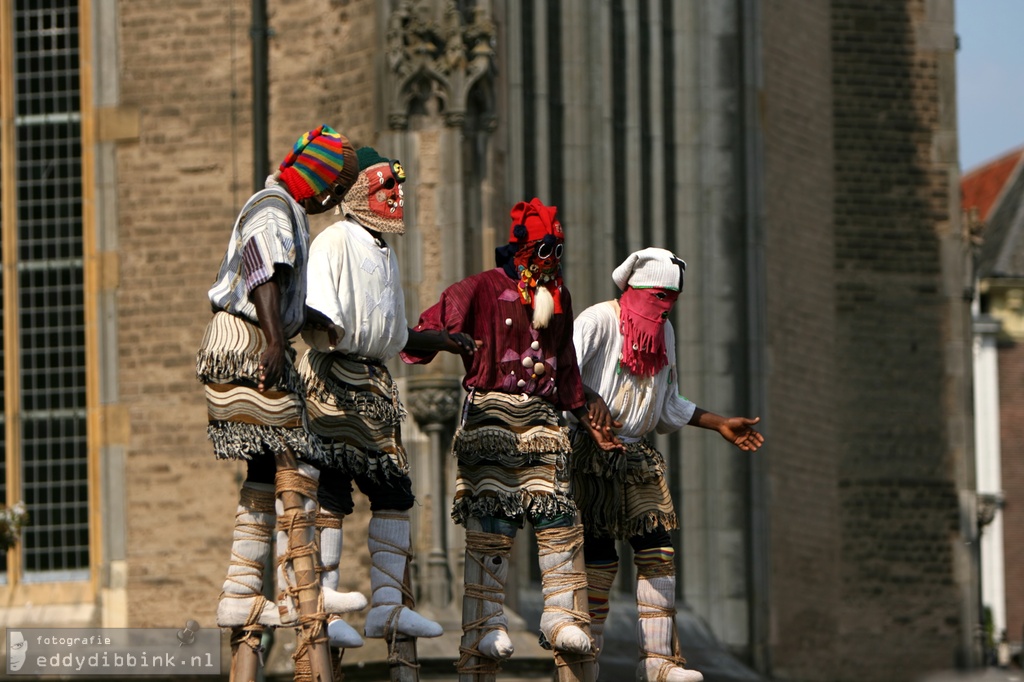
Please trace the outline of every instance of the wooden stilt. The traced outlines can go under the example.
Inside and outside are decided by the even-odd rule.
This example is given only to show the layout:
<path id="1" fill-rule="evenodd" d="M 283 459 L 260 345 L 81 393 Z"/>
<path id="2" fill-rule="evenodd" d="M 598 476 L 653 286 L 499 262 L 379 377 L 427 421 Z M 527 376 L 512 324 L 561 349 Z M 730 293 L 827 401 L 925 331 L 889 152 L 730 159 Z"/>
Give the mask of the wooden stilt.
<path id="1" fill-rule="evenodd" d="M 388 638 L 390 682 L 419 682 L 419 666 L 416 645 L 416 638 L 395 632 L 392 639 Z M 415 602 L 412 597 L 409 562 L 407 560 L 404 575 L 403 604 L 410 609 L 415 608 Z"/>
<path id="2" fill-rule="evenodd" d="M 230 682 L 256 682 L 260 661 L 260 639 L 263 627 L 253 628 L 236 628 L 232 630 L 230 643 L 232 652 L 232 659 L 230 673 Z"/>
<path id="3" fill-rule="evenodd" d="M 342 665 L 345 649 L 343 648 L 333 648 L 332 653 L 336 651 L 337 655 L 333 657 L 333 666 L 334 682 L 344 682 L 345 676 Z"/>
<path id="4" fill-rule="evenodd" d="M 554 679 L 558 682 L 596 682 L 596 658 L 593 652 L 586 654 L 577 654 L 555 651 L 554 655 L 556 667 Z M 589 614 L 589 605 L 587 584 L 584 580 L 582 585 L 573 591 L 574 611 L 583 614 Z M 586 575 L 586 568 L 582 545 L 581 543 L 573 557 L 572 568 L 573 572 L 582 575 Z M 584 632 L 590 637 L 590 625 L 588 617 L 586 622 L 580 625 Z M 581 523 L 577 516 L 576 523 Z"/>
<path id="5" fill-rule="evenodd" d="M 593 654 L 577 654 L 554 651 L 555 669 L 554 682 L 596 682 L 595 660 Z"/>
<path id="6" fill-rule="evenodd" d="M 304 505 L 304 494 L 281 485 L 281 472 L 296 471 L 297 461 L 293 452 L 289 448 L 276 455 L 278 475 L 277 484 L 277 494 L 282 502 L 288 539 L 288 555 L 293 557 L 291 561 L 297 589 L 300 630 L 299 651 L 303 651 L 307 659 L 311 682 L 333 682 L 332 665 L 329 646 L 326 636 L 326 616 L 322 613 L 319 578 L 316 571 L 318 560 L 314 553 L 302 551 L 311 546 L 315 547 L 313 540 L 315 513 L 306 513 Z M 300 667 L 297 661 L 297 674 Z M 315 488 L 312 495 L 315 500 Z"/>
<path id="7" fill-rule="evenodd" d="M 496 682 L 499 662 L 490 658 L 479 656 L 469 656 L 459 675 L 459 682 Z M 465 629 L 466 624 L 479 622 L 485 614 L 485 604 L 483 599 L 468 597 L 464 593 L 462 622 Z M 465 559 L 465 584 L 483 584 L 483 569 L 472 557 L 467 547 Z M 482 636 L 481 629 L 464 630 L 460 648 L 464 650 L 474 648 Z M 466 520 L 466 531 L 482 531 L 482 526 L 479 519 L 471 517 Z"/>

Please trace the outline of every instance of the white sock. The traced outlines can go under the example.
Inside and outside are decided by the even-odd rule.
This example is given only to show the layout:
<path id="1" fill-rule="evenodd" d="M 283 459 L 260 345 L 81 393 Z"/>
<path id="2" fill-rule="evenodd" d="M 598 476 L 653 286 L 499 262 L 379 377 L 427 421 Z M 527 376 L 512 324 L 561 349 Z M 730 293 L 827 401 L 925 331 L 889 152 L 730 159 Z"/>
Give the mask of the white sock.
<path id="1" fill-rule="evenodd" d="M 329 616 L 327 627 L 328 638 L 331 646 L 344 649 L 361 647 L 365 644 L 362 638 L 356 630 L 339 616 Z"/>
<path id="2" fill-rule="evenodd" d="M 274 485 L 247 482 L 243 484 L 237 509 L 232 544 L 232 555 L 217 610 L 217 624 L 223 627 L 240 627 L 251 624 L 275 625 L 279 623 L 276 607 L 263 596 L 264 568 L 270 552 L 270 542 L 275 516 L 273 512 Z"/>
<path id="3" fill-rule="evenodd" d="M 494 659 L 503 660 L 510 658 L 514 652 L 514 646 L 507 632 L 507 619 L 502 608 L 504 601 L 504 590 L 507 579 L 509 564 L 508 557 L 489 556 L 484 558 L 484 567 L 481 584 L 486 588 L 492 588 L 501 593 L 501 599 L 495 610 L 502 609 L 487 620 L 487 627 L 498 626 L 490 630 L 481 640 L 478 648 L 482 654 Z"/>
<path id="4" fill-rule="evenodd" d="M 321 586 L 324 603 L 324 610 L 329 614 L 341 614 L 363 609 L 368 604 L 365 596 L 358 592 L 341 593 L 337 589 L 339 582 L 343 535 L 340 518 L 322 509 L 317 516 L 321 569 Z M 327 629 L 331 646 L 343 648 L 355 648 L 363 646 L 364 642 L 356 630 L 339 617 L 332 617 L 328 621 Z"/>
<path id="5" fill-rule="evenodd" d="M 561 528 L 535 530 L 538 541 L 542 548 L 539 557 L 544 605 L 540 623 L 540 629 L 554 649 L 565 652 L 580 653 L 589 653 L 591 649 L 591 640 L 587 633 L 573 622 L 573 617 L 566 611 L 575 611 L 576 607 L 574 591 L 559 584 L 562 578 L 575 571 L 573 563 L 575 556 L 582 548 L 582 529 L 567 543 L 563 543 L 564 550 L 547 551 L 543 548 L 547 537 L 564 534 L 569 529 Z M 585 586 L 585 573 L 580 579 Z M 567 622 L 571 624 L 561 625 Z"/>
<path id="6" fill-rule="evenodd" d="M 367 616 L 364 633 L 367 637 L 380 638 L 387 636 L 389 628 L 410 637 L 437 637 L 444 633 L 439 624 L 420 615 L 410 608 L 403 606 L 403 589 L 405 571 L 411 545 L 408 511 L 386 510 L 374 512 L 369 525 L 368 541 L 371 557 L 371 609 Z"/>
<path id="7" fill-rule="evenodd" d="M 476 545 L 486 545 L 486 539 L 497 540 L 497 545 L 506 545 L 511 550 L 511 537 L 506 541 L 505 536 L 477 531 L 478 523 L 473 527 L 467 525 L 467 546 L 465 562 L 464 625 L 469 611 L 470 623 L 478 618 L 483 619 L 482 629 L 487 630 L 475 647 L 482 655 L 492 659 L 505 660 L 511 657 L 514 652 L 514 646 L 507 632 L 507 618 L 504 613 L 505 589 L 509 567 L 508 552 L 493 554 Z M 463 646 L 470 647 L 474 644 L 466 638 L 475 638 L 475 628 L 464 636 Z"/>

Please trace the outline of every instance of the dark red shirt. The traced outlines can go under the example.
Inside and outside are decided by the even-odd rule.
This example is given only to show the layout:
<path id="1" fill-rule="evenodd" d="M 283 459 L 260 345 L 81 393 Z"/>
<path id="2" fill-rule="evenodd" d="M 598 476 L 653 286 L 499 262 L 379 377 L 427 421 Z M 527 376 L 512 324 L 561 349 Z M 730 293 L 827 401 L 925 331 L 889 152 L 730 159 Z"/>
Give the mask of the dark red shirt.
<path id="1" fill-rule="evenodd" d="M 544 397 L 561 410 L 573 410 L 585 404 L 582 382 L 573 344 L 573 315 L 569 291 L 563 287 L 561 294 L 562 313 L 553 315 L 548 327 L 538 330 L 532 328 L 528 307 L 521 302 L 515 283 L 500 267 L 467 278 L 448 287 L 442 294 L 439 302 L 423 313 L 415 330 L 446 330 L 450 333 L 465 332 L 484 344 L 473 356 L 462 356 L 466 371 L 463 381 L 464 388 Z M 409 364 L 427 364 L 437 353 L 402 351 L 401 358 Z"/>

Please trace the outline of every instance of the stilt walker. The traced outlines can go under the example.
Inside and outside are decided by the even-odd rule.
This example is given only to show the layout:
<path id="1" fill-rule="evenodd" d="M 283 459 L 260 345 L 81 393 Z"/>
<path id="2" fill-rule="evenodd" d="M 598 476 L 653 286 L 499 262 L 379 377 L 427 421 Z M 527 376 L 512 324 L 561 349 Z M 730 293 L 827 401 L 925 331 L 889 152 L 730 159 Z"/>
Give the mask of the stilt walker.
<path id="1" fill-rule="evenodd" d="M 454 338 L 439 332 L 411 332 L 405 318 L 405 301 L 396 255 L 384 238 L 405 233 L 403 181 L 407 178 L 401 164 L 366 146 L 358 150 L 359 177 L 339 209 L 342 219 L 326 228 L 311 244 L 306 303 L 311 322 L 302 334 L 311 349 L 301 358 L 298 370 L 304 383 L 308 427 L 321 443 L 319 498 L 322 512 L 340 520 L 353 511 L 352 484 L 368 497 L 372 516 L 367 530 L 371 562 L 371 595 L 364 633 L 366 637 L 387 639 L 393 680 L 416 680 L 418 675 L 414 638 L 441 636 L 441 626 L 417 613 L 408 579 L 411 545 L 409 510 L 415 502 L 400 426 L 405 415 L 395 383 L 385 364 L 404 348 L 472 354 L 474 345 L 469 337 Z M 331 642 L 338 647 L 362 646 L 362 639 L 342 619 L 332 619 L 327 627 Z M 321 530 L 322 548 L 336 564 L 342 545 L 323 542 L 327 529 Z M 325 596 L 328 601 L 337 585 L 336 574 L 324 573 Z"/>
<path id="2" fill-rule="evenodd" d="M 576 556 L 581 543 L 576 506 L 569 491 L 568 460 L 571 449 L 561 412 L 568 409 L 585 418 L 585 399 L 572 344 L 571 296 L 562 283 L 560 266 L 564 235 L 554 208 L 536 199 L 512 207 L 509 244 L 496 250 L 498 267 L 457 282 L 442 293 L 440 302 L 424 312 L 416 329 L 469 334 L 482 346 L 474 356 L 463 356 L 466 373 L 462 384 L 469 393 L 452 447 L 459 468 L 452 517 L 467 528 L 466 589 L 463 599 L 463 637 L 458 671 L 462 682 L 493 680 L 499 663 L 514 653 L 503 612 L 508 553 L 517 530 L 528 520 L 548 549 L 540 554 L 544 606 L 540 632 L 561 662 L 580 657 L 558 668 L 569 674 L 592 665 L 588 614 L 575 595 L 585 589 L 585 573 Z M 429 363 L 434 354 L 405 352 L 402 359 L 411 363 Z M 605 448 L 612 445 L 596 429 L 593 434 Z"/>
<path id="3" fill-rule="evenodd" d="M 304 427 L 303 393 L 290 342 L 304 324 L 305 274 L 309 242 L 308 215 L 333 209 L 356 179 L 356 154 L 346 138 L 324 125 L 302 135 L 275 174 L 267 178 L 266 187 L 252 196 L 240 211 L 209 298 L 214 312 L 197 355 L 196 376 L 205 386 L 209 417 L 208 434 L 218 458 L 247 461 L 247 472 L 236 517 L 231 559 L 218 610 L 218 624 L 232 629 L 232 679 L 247 682 L 255 678 L 259 658 L 262 628 L 281 623 L 277 609 L 263 597 L 264 565 L 269 558 L 275 513 L 273 502 L 278 459 L 314 461 L 319 447 Z M 297 544 L 288 556 L 300 554 L 299 545 L 309 544 L 302 515 L 290 512 L 289 521 Z M 319 597 L 304 587 L 304 614 L 311 632 L 316 631 Z M 312 671 L 317 679 L 330 680 L 330 669 Z M 306 510 L 307 502 L 297 502 L 284 508 Z"/>
<path id="4" fill-rule="evenodd" d="M 752 428 L 760 419 L 727 418 L 705 411 L 678 394 L 674 329 L 667 318 L 682 289 L 686 264 L 665 249 L 649 248 L 631 254 L 613 273 L 612 279 L 623 292 L 619 301 L 609 301 L 587 308 L 575 322 L 574 345 L 588 400 L 587 416 L 579 422 L 589 432 L 595 428 L 615 437 L 623 449 L 611 454 L 598 450 L 584 431 L 578 428 L 573 439 L 573 484 L 577 503 L 588 511 L 583 542 L 589 586 L 589 606 L 598 657 L 604 646 L 604 626 L 608 611 L 608 596 L 618 568 L 616 538 L 630 541 L 637 571 L 638 644 L 641 652 L 636 679 L 645 682 L 700 682 L 702 673 L 685 667 L 678 640 L 675 621 L 675 554 L 668 531 L 678 526 L 671 496 L 665 481 L 665 459 L 646 439 L 652 432 L 669 433 L 687 424 L 715 430 L 743 451 L 756 452 L 764 438 Z"/>

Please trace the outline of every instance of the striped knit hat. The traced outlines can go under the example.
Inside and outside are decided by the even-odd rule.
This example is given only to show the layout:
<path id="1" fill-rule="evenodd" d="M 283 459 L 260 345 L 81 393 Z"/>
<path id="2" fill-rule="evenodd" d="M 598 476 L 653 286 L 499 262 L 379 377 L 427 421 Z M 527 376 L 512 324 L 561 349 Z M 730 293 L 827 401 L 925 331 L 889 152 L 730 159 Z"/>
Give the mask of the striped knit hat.
<path id="1" fill-rule="evenodd" d="M 616 285 L 623 291 L 629 286 L 635 288 L 662 288 L 675 291 L 682 291 L 686 263 L 667 250 L 659 248 L 649 247 L 635 252 L 629 255 L 626 260 L 613 271 L 612 278 Z"/>
<path id="2" fill-rule="evenodd" d="M 298 201 L 318 195 L 332 185 L 336 179 L 347 189 L 354 183 L 358 173 L 358 163 L 355 152 L 347 138 L 326 125 L 322 125 L 302 135 L 297 141 L 292 150 L 279 167 L 281 180 L 287 187 L 293 198 Z"/>

